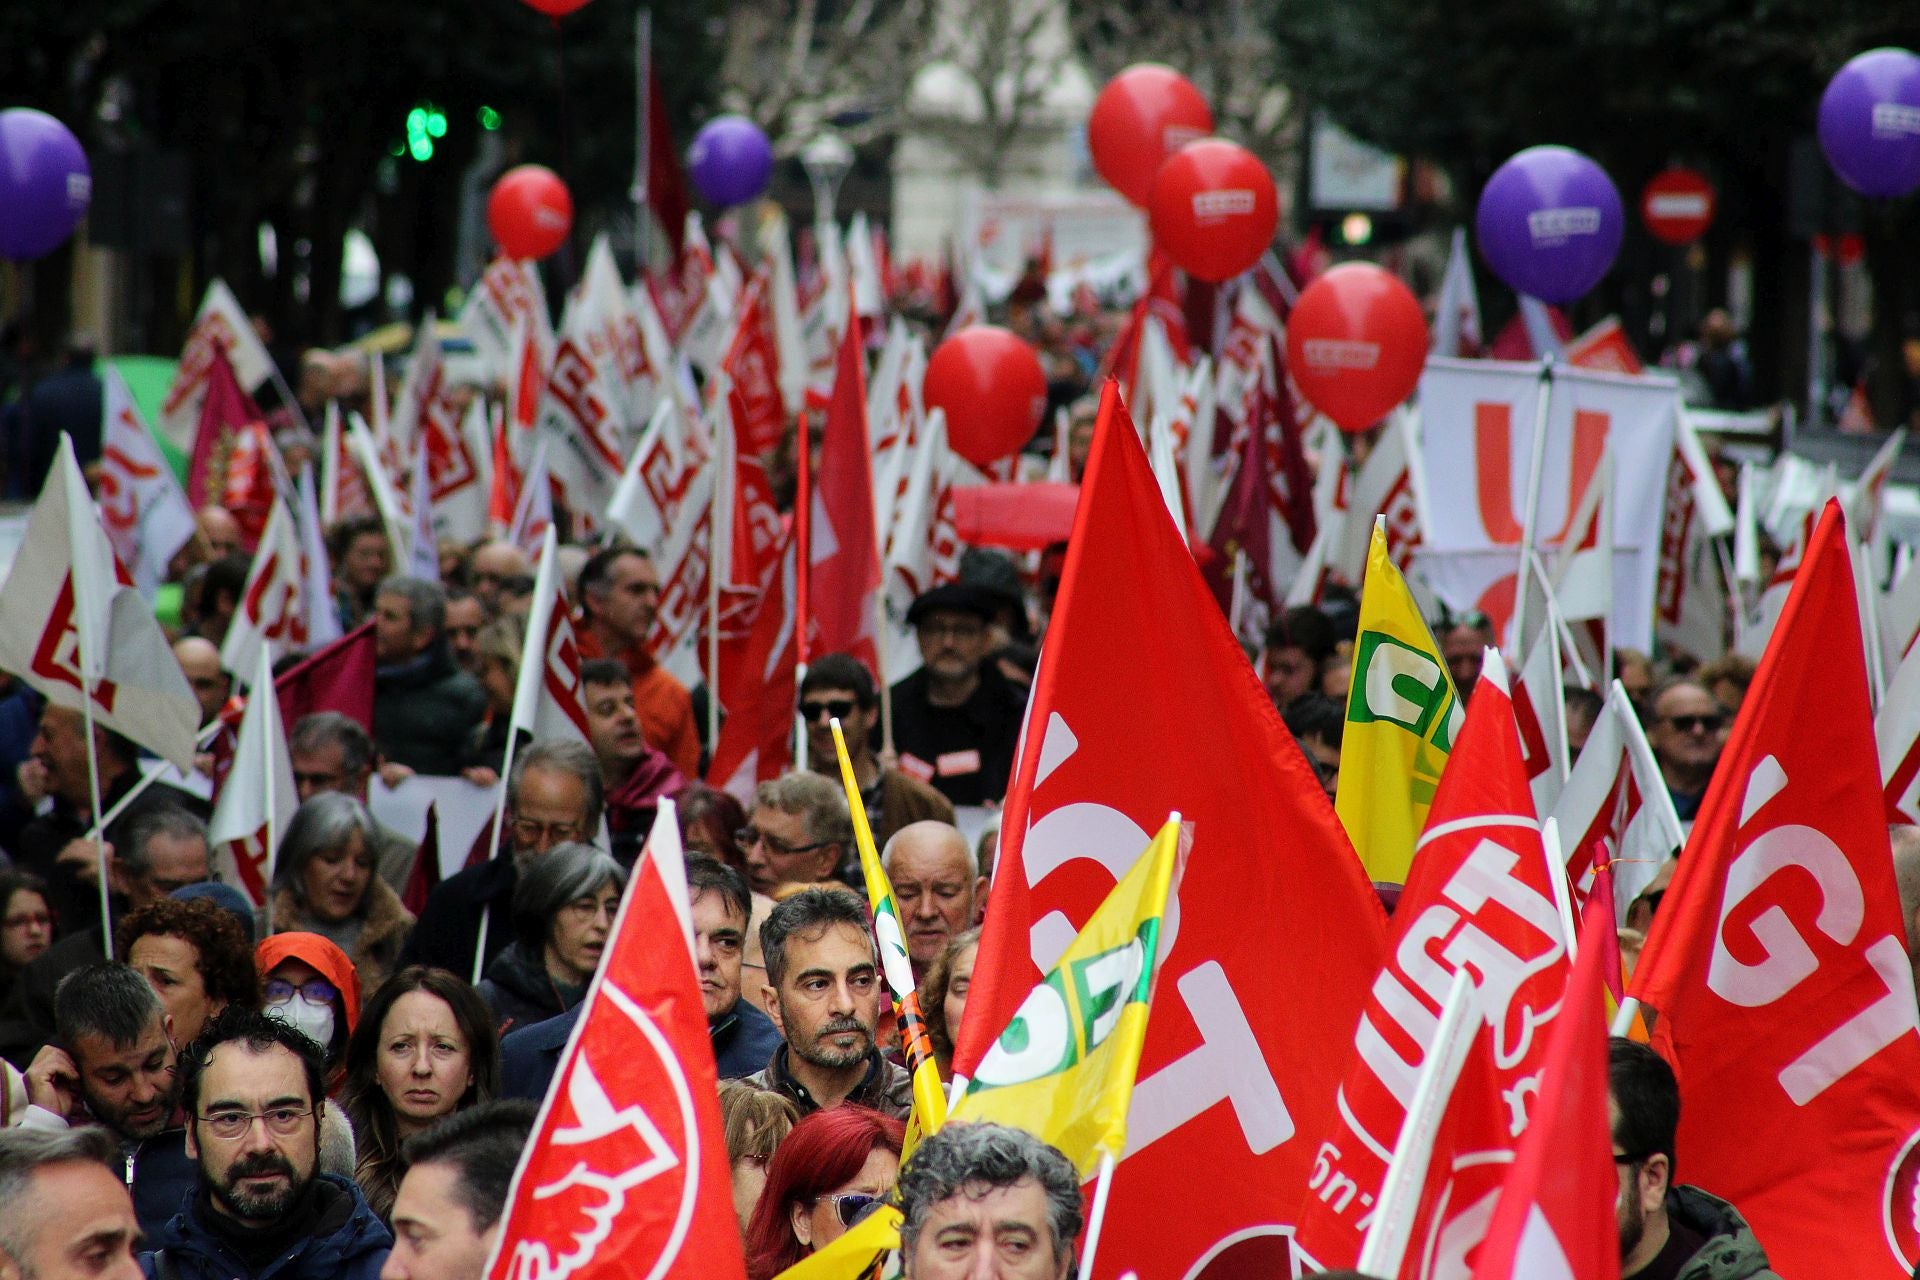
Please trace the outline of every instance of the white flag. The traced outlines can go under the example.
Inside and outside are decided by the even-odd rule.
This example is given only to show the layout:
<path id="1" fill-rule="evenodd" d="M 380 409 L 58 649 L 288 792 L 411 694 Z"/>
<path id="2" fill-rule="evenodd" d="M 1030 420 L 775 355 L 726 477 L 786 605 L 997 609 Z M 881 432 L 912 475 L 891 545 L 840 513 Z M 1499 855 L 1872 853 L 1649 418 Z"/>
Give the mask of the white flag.
<path id="1" fill-rule="evenodd" d="M 326 550 L 323 526 L 319 516 L 314 480 L 315 467 L 310 463 L 301 473 L 298 483 L 299 508 L 298 519 L 303 561 L 303 610 L 307 625 L 307 647 L 318 649 L 340 638 L 343 633 L 334 604 L 329 557 Z"/>
<path id="2" fill-rule="evenodd" d="M 1683 842 L 1682 829 L 1663 778 L 1630 700 L 1616 679 L 1556 803 L 1553 815 L 1559 823 L 1570 879 L 1583 897 L 1592 883 L 1595 841 L 1601 841 L 1614 865 L 1613 875 L 1617 923 L 1624 923 L 1627 908 L 1667 859 L 1678 854 Z"/>
<path id="3" fill-rule="evenodd" d="M 1470 356 L 1477 353 L 1483 342 L 1480 312 L 1464 228 L 1456 227 L 1453 232 L 1448 259 L 1435 307 L 1431 350 L 1433 354 L 1451 357 Z"/>
<path id="4" fill-rule="evenodd" d="M 233 762 L 217 798 L 208 829 L 208 840 L 214 851 L 216 878 L 246 894 L 256 908 L 266 905 L 271 886 L 277 843 L 298 805 L 297 791 L 267 651 L 262 647 L 238 733 Z"/>
<path id="5" fill-rule="evenodd" d="M 218 277 L 211 282 L 185 342 L 176 372 L 161 410 L 160 429 L 163 437 L 182 452 L 191 452 L 206 394 L 208 373 L 216 350 L 224 349 L 242 390 L 252 393 L 275 373 L 272 358 L 229 288 Z"/>
<path id="6" fill-rule="evenodd" d="M 573 738 L 584 743 L 589 741 L 580 676 L 578 651 L 570 618 L 570 609 L 558 574 L 555 536 L 550 526 L 543 539 L 509 728 L 510 743 L 521 729 L 530 732 L 536 740 Z"/>
<path id="7" fill-rule="evenodd" d="M 409 527 L 408 550 L 405 572 L 410 576 L 429 582 L 440 581 L 437 542 L 435 534 L 432 489 L 429 477 L 429 462 L 423 440 L 414 452 L 408 506 Z"/>
<path id="8" fill-rule="evenodd" d="M 103 381 L 102 447 L 98 496 L 102 521 L 115 554 L 129 567 L 137 587 L 150 597 L 167 577 L 169 561 L 196 532 L 193 512 L 179 483 L 146 426 L 119 371 L 109 366 Z"/>
<path id="9" fill-rule="evenodd" d="M 222 668 L 237 676 L 253 674 L 263 648 L 272 662 L 309 647 L 307 604 L 309 587 L 304 566 L 300 531 L 283 493 L 277 495 L 253 557 L 244 590 L 221 647 Z"/>

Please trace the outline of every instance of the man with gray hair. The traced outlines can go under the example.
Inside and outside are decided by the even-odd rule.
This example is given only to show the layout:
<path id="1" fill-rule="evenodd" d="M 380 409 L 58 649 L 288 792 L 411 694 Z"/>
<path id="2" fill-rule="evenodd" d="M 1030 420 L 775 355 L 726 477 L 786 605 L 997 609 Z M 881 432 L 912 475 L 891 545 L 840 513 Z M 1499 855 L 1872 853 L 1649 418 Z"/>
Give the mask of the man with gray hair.
<path id="1" fill-rule="evenodd" d="M 760 999 L 785 1040 L 764 1070 L 746 1079 L 751 1085 L 787 1096 L 801 1116 L 848 1101 L 905 1119 L 912 1108 L 911 1079 L 905 1070 L 881 1055 L 875 1040 L 883 991 L 872 921 L 865 899 L 844 886 L 801 889 L 777 905 L 760 927 L 767 978 Z"/>
<path id="2" fill-rule="evenodd" d="M 29 1104 L 20 1121 L 22 1127 L 55 1131 L 92 1123 L 115 1135 L 119 1148 L 118 1168 L 131 1192 L 141 1230 L 154 1233 L 176 1212 L 195 1185 L 195 1164 L 186 1154 L 183 1129 L 177 1122 L 176 1054 L 169 1020 L 153 987 L 130 965 L 102 962 L 79 969 L 60 982 L 55 1001 L 56 1043 L 43 1047 L 25 1074 Z"/>
<path id="3" fill-rule="evenodd" d="M 1074 1271 L 1073 1247 L 1083 1225 L 1079 1175 L 1064 1154 L 1027 1132 L 993 1123 L 954 1124 L 925 1139 L 900 1174 L 896 1189 L 905 1216 L 901 1227 L 902 1262 L 907 1280 L 1066 1280 Z"/>
<path id="4" fill-rule="evenodd" d="M 141 1229 L 117 1167 L 120 1156 L 110 1135 L 96 1128 L 51 1132 L 15 1129 L 0 1131 L 0 1267 L 23 1280 L 64 1280 L 86 1276 L 90 1280 L 139 1280 L 142 1274 L 133 1250 Z"/>
<path id="5" fill-rule="evenodd" d="M 417 773 L 448 776 L 459 773 L 467 739 L 486 711 L 486 694 L 474 677 L 458 668 L 444 634 L 446 596 L 439 584 L 401 575 L 384 579 L 375 594 L 375 638 L 376 660 L 373 737 L 384 760 Z"/>
<path id="6" fill-rule="evenodd" d="M 303 804 L 315 794 L 331 791 L 346 794 L 366 805 L 375 759 L 373 739 L 358 722 L 336 711 L 323 711 L 306 715 L 293 725 L 288 744 L 299 802 Z M 418 843 L 376 821 L 376 831 L 371 850 L 378 875 L 398 893 L 405 890 L 418 849 Z"/>
<path id="7" fill-rule="evenodd" d="M 574 842 L 598 843 L 604 796 L 598 757 L 584 742 L 554 739 L 535 742 L 518 751 L 507 784 L 503 856 L 459 872 L 433 889 L 400 956 L 399 965 L 425 964 L 463 975 L 472 973 L 482 917 L 487 921 L 482 971 L 513 939 L 512 902 L 521 869 L 559 844 Z"/>
<path id="8" fill-rule="evenodd" d="M 747 826 L 737 835 L 752 890 L 772 896 L 784 885 L 810 885 L 834 881 L 853 842 L 852 822 L 842 786 L 815 773 L 791 772 L 757 786 Z"/>

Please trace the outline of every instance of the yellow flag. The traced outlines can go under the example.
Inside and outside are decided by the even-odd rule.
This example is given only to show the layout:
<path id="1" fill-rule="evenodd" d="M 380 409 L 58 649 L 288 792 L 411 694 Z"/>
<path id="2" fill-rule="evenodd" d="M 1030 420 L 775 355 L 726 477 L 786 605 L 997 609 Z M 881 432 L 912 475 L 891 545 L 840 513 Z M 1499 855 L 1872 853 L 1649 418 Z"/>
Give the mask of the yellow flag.
<path id="1" fill-rule="evenodd" d="M 1035 987 L 985 1057 L 948 1118 L 953 1121 L 990 1121 L 1025 1129 L 1060 1149 L 1088 1177 L 1104 1153 L 1119 1159 L 1125 1145 L 1126 1119 L 1145 1034 L 1165 910 L 1178 870 L 1179 819 L 1177 813 L 1164 825 L 1147 850 L 1101 904 L 1046 978 Z"/>
<path id="2" fill-rule="evenodd" d="M 883 1259 L 885 1254 L 900 1248 L 900 1227 L 904 1219 L 901 1210 L 891 1205 L 883 1205 L 843 1235 L 778 1275 L 775 1280 L 852 1280 L 869 1275 Z"/>
<path id="3" fill-rule="evenodd" d="M 946 1121 L 946 1103 L 937 1065 L 921 1013 L 894 892 L 877 855 L 863 799 L 837 718 L 830 722 L 843 783 L 854 827 L 857 847 L 879 944 L 882 971 L 892 998 L 892 1005 L 899 1024 L 904 1056 L 912 1079 L 914 1103 L 902 1156 L 907 1157 L 920 1139 L 937 1131 Z"/>
<path id="4" fill-rule="evenodd" d="M 1377 520 L 1368 554 L 1347 703 L 1335 808 L 1372 880 L 1404 884 L 1440 775 L 1464 715 L 1440 650 L 1387 550 L 1383 524 Z"/>

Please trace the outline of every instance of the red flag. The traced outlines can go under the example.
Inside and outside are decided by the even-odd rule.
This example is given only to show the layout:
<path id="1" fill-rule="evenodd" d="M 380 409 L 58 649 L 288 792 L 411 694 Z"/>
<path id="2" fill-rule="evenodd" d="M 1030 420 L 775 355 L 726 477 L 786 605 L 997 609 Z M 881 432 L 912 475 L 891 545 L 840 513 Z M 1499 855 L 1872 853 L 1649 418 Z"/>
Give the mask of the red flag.
<path id="1" fill-rule="evenodd" d="M 654 72 L 649 49 L 647 121 L 647 203 L 658 219 L 674 253 L 678 256 L 684 244 L 686 220 L 690 206 L 683 174 L 658 76 Z"/>
<path id="2" fill-rule="evenodd" d="M 1172 809 L 1192 823 L 1192 858 L 1169 920 L 1169 945 L 1131 1109 L 1128 1150 L 1117 1170 L 1103 1245 L 1149 1280 L 1285 1273 L 1291 1210 L 1313 1164 L 1316 1137 L 1329 1127 L 1338 1073 L 1365 991 L 1380 962 L 1384 916 L 1325 796 L 1214 604 L 1168 511 L 1115 383 L 1108 383 L 1002 829 L 1001 849 L 955 1068 L 966 1075 Z M 1182 1197 L 1179 1214 L 1167 1213 L 1169 1188 L 1191 1185 L 1204 1169 L 1208 1193 Z"/>
<path id="3" fill-rule="evenodd" d="M 1232 594 L 1236 560 L 1243 556 L 1247 580 L 1254 596 L 1272 608 L 1281 602 L 1287 585 L 1273 582 L 1274 494 L 1269 478 L 1272 455 L 1258 421 L 1241 434 L 1239 458 L 1227 496 L 1216 519 L 1208 544 L 1216 554 L 1208 566 L 1208 577 L 1221 608 L 1228 609 Z"/>
<path id="4" fill-rule="evenodd" d="M 1613 920 L 1590 914 L 1581 931 L 1580 957 L 1565 991 L 1566 1015 L 1554 1019 L 1541 1080 L 1540 1112 L 1522 1138 L 1474 1266 L 1473 1280 L 1614 1280 L 1620 1273 L 1620 1244 L 1614 1205 L 1620 1189 L 1611 1154 L 1607 1028 L 1601 998 Z"/>
<path id="5" fill-rule="evenodd" d="M 230 472 L 241 434 L 253 424 L 262 424 L 265 416 L 247 393 L 241 389 L 224 347 L 216 345 L 209 359 L 206 390 L 193 443 L 188 478 L 188 497 L 194 508 L 227 500 L 233 486 Z M 234 510 L 250 550 L 265 521 L 267 510 L 263 505 L 257 512 Z M 271 480 L 265 490 L 270 506 Z M 256 491 L 248 485 L 244 491 L 250 496 Z M 251 470 L 243 466 L 242 470 L 251 476 Z M 264 459 L 258 460 L 264 470 Z"/>
<path id="6" fill-rule="evenodd" d="M 1669 1033 L 1681 1091 L 1680 1149 L 1688 1181 L 1736 1204 L 1785 1276 L 1907 1277 L 1920 1248 L 1914 1211 L 1920 1123 L 1920 1053 L 1911 976 L 1886 830 L 1854 583 L 1841 508 L 1829 501 L 1809 541 L 1771 642 L 1760 663 L 1634 975 L 1630 994 L 1661 1013 L 1657 1031 Z"/>
<path id="7" fill-rule="evenodd" d="M 425 828 L 402 894 L 403 905 L 417 917 L 422 911 L 431 893 L 440 883 L 440 857 L 438 827 L 437 802 L 430 802 L 426 812 Z"/>
<path id="8" fill-rule="evenodd" d="M 717 1099 L 717 1073 L 692 956 L 684 877 L 672 803 L 662 807 L 613 927 L 604 955 L 514 1178 L 487 1273 L 491 1280 L 589 1280 L 698 1275 L 705 1280 L 744 1280 L 745 1268 Z"/>
<path id="9" fill-rule="evenodd" d="M 1262 372 L 1261 386 L 1265 412 L 1258 421 L 1265 427 L 1272 463 L 1269 483 L 1274 487 L 1276 503 L 1296 551 L 1304 554 L 1313 542 L 1317 530 L 1313 498 L 1314 471 L 1305 454 L 1303 437 L 1279 333 L 1268 331 L 1268 361 Z"/>
<path id="10" fill-rule="evenodd" d="M 757 783 L 779 776 L 790 765 L 796 678 L 792 601 L 797 547 L 789 536 L 778 549 L 775 570 L 769 577 L 743 633 L 724 635 L 719 646 L 719 677 L 716 684 L 726 717 L 708 767 L 707 782 L 747 801 Z"/>
<path id="11" fill-rule="evenodd" d="M 1474 976 L 1485 1022 L 1472 1052 L 1490 1063 L 1483 1089 L 1457 1090 L 1450 1110 L 1472 1118 L 1456 1125 L 1452 1149 L 1436 1152 L 1428 1177 L 1429 1222 L 1416 1230 L 1408 1258 L 1463 1256 L 1478 1238 L 1515 1140 L 1527 1125 L 1527 1098 L 1538 1095 L 1545 1036 L 1564 995 L 1568 967 L 1566 937 L 1548 862 L 1522 758 L 1505 663 L 1490 649 L 1458 741 L 1442 778 L 1395 914 L 1386 965 L 1380 970 L 1353 1038 L 1337 1121 L 1321 1132 L 1325 1169 L 1310 1182 L 1296 1243 L 1323 1268 L 1352 1267 L 1359 1256 L 1366 1214 L 1379 1192 L 1454 972 L 1465 969 Z"/>
<path id="12" fill-rule="evenodd" d="M 291 731 L 301 718 L 313 712 L 338 711 L 372 733 L 375 650 L 374 623 L 370 620 L 276 676 L 275 683 L 282 723 Z"/>
<path id="13" fill-rule="evenodd" d="M 778 446 L 787 423 L 779 380 L 779 356 L 773 330 L 772 312 L 766 301 L 766 272 L 762 267 L 744 293 L 736 327 L 722 364 L 739 452 L 744 457 L 755 457 Z"/>
<path id="14" fill-rule="evenodd" d="M 858 331 L 849 324 L 841 341 L 809 513 L 810 608 L 815 652 L 848 652 L 876 671 L 880 671 L 874 634 L 880 578 L 867 421 L 865 372 Z"/>

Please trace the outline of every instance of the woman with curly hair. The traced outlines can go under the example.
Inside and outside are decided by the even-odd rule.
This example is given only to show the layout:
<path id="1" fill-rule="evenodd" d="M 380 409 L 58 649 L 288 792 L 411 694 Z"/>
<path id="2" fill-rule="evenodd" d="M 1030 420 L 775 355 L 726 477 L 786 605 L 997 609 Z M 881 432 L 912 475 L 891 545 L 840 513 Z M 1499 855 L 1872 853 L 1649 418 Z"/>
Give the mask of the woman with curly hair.
<path id="1" fill-rule="evenodd" d="M 355 1177 L 369 1205 L 384 1221 L 390 1217 L 402 1173 L 401 1148 L 407 1139 L 457 1111 L 492 1099 L 498 1093 L 500 1070 L 499 1048 L 490 1010 L 469 984 L 445 971 L 415 964 L 399 971 L 373 994 L 348 1045 L 343 1102 L 355 1136 L 358 1156 Z"/>
<path id="2" fill-rule="evenodd" d="M 242 923 L 230 912 L 205 897 L 187 901 L 163 897 L 126 915 L 117 926 L 115 954 L 143 976 L 156 992 L 172 1023 L 173 1042 L 182 1047 L 192 1042 L 208 1021 L 230 1005 L 253 1010 L 259 1007 L 260 991 L 252 941 Z"/>
<path id="3" fill-rule="evenodd" d="M 963 1015 L 981 935 L 981 929 L 976 927 L 956 934 L 930 966 L 920 986 L 921 1009 L 928 1036 L 942 1081 L 951 1080 L 954 1039 Z"/>

